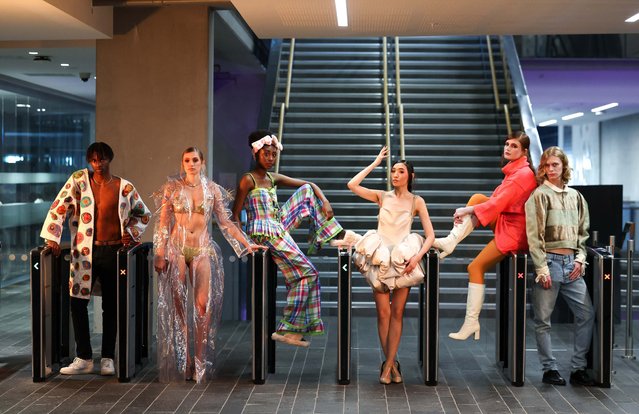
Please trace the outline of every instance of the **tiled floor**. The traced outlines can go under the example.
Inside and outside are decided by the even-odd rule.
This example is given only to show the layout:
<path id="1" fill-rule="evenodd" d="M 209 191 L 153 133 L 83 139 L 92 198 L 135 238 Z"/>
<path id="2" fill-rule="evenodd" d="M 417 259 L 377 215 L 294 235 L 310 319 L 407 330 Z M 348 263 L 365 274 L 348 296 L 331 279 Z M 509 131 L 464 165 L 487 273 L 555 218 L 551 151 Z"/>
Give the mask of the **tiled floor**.
<path id="1" fill-rule="evenodd" d="M 314 339 L 309 350 L 280 346 L 277 351 L 277 373 L 269 377 L 265 385 L 254 385 L 251 381 L 251 337 L 248 322 L 225 323 L 220 336 L 220 377 L 204 386 L 190 382 L 159 384 L 153 365 L 146 366 L 130 383 L 118 383 L 115 378 L 92 375 L 71 377 L 56 376 L 44 383 L 33 383 L 31 378 L 29 293 L 26 286 L 15 286 L 0 290 L 0 413 L 140 413 L 144 412 L 245 413 L 458 413 L 639 413 L 639 362 L 620 359 L 621 351 L 615 351 L 615 373 L 612 389 L 543 385 L 529 323 L 526 385 L 513 388 L 494 365 L 494 321 L 483 320 L 481 341 L 460 342 L 447 339 L 446 332 L 460 324 L 459 320 L 441 320 L 439 385 L 432 387 L 423 385 L 417 358 L 416 319 L 407 317 L 400 353 L 405 384 L 384 386 L 376 382 L 381 359 L 374 318 L 355 318 L 353 342 L 354 373 L 351 385 L 341 386 L 336 384 L 336 320 L 327 317 L 328 334 Z M 570 327 L 555 326 L 555 346 L 563 375 L 568 376 Z"/>

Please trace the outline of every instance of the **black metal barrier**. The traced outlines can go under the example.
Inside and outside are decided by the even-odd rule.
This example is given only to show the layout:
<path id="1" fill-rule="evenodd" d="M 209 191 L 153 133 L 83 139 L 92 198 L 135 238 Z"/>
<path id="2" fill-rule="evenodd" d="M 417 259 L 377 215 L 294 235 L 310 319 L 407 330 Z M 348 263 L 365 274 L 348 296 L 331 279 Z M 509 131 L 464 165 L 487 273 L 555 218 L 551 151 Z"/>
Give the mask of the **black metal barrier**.
<path id="1" fill-rule="evenodd" d="M 426 385 L 432 386 L 437 385 L 438 379 L 439 343 L 439 256 L 437 250 L 431 249 L 423 259 L 423 263 L 425 271 L 425 276 L 424 283 L 420 284 L 418 293 L 419 325 L 419 340 L 418 359 L 423 371 L 423 378 Z"/>
<path id="2" fill-rule="evenodd" d="M 339 384 L 343 385 L 350 384 L 351 374 L 351 358 L 352 308 L 352 298 L 351 261 L 352 253 L 351 249 L 341 250 L 341 248 L 338 252 L 338 332 L 337 360 L 338 362 L 337 369 L 337 379 Z"/>
<path id="3" fill-rule="evenodd" d="M 501 366 L 505 375 L 510 379 L 512 386 L 523 386 L 525 374 L 525 359 L 526 303 L 526 280 L 527 254 L 511 254 L 499 264 L 497 273 L 496 312 L 496 363 Z"/>
<path id="4" fill-rule="evenodd" d="M 34 382 L 43 382 L 50 375 L 58 372 L 63 361 L 70 357 L 71 344 L 73 340 L 70 329 L 69 317 L 70 313 L 68 287 L 70 252 L 69 247 L 61 249 L 61 254 L 57 258 L 53 255 L 50 248 L 41 246 L 31 250 L 30 254 L 32 334 L 32 377 Z"/>
<path id="5" fill-rule="evenodd" d="M 149 256 L 153 248 L 152 243 L 142 243 L 137 245 L 119 248 L 117 259 L 117 330 L 118 334 L 116 368 L 117 377 L 119 382 L 129 382 L 136 372 L 137 368 L 149 360 L 154 310 L 152 288 L 152 261 Z"/>
<path id="6" fill-rule="evenodd" d="M 587 247 L 587 260 L 586 273 L 584 278 L 595 309 L 595 322 L 591 349 L 587 355 L 588 367 L 592 372 L 592 377 L 597 385 L 607 388 L 611 388 L 612 366 L 613 332 L 613 269 L 614 257 L 608 249 Z"/>
<path id="7" fill-rule="evenodd" d="M 253 345 L 252 354 L 252 379 L 255 384 L 264 384 L 268 373 L 275 373 L 275 342 L 270 337 L 275 331 L 276 293 L 277 283 L 277 268 L 269 251 L 260 251 L 252 255 L 251 312 Z"/>

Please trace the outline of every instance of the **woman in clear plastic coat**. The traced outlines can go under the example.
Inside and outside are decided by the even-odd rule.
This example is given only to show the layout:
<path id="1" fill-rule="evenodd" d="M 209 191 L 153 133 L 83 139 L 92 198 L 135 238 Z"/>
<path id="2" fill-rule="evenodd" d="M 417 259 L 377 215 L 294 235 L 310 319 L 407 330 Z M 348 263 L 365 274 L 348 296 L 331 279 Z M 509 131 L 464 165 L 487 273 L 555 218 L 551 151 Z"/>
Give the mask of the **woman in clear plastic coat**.
<path id="1" fill-rule="evenodd" d="M 215 342 L 221 317 L 224 282 L 222 257 L 219 247 L 212 239 L 208 231 L 208 225 L 214 216 L 222 233 L 239 257 L 252 252 L 257 248 L 230 219 L 231 214 L 226 205 L 232 200 L 225 190 L 205 176 L 203 154 L 198 148 L 190 147 L 184 151 L 181 158 L 182 173 L 169 179 L 155 195 L 159 215 L 154 234 L 154 266 L 159 275 L 157 344 L 159 377 L 161 382 L 193 379 L 199 383 L 211 378 L 215 367 Z M 189 282 L 193 290 L 193 308 L 187 306 Z"/>

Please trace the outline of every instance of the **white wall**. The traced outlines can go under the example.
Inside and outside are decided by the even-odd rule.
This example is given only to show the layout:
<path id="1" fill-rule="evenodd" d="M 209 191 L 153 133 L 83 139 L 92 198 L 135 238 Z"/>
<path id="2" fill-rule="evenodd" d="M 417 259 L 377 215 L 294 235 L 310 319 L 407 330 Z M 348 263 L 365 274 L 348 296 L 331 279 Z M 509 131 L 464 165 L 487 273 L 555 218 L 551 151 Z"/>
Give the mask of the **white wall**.
<path id="1" fill-rule="evenodd" d="M 573 169 L 571 185 L 594 185 L 601 184 L 600 179 L 600 123 L 596 122 L 577 125 L 573 126 L 572 137 L 572 153 L 570 157 L 570 163 Z"/>
<path id="2" fill-rule="evenodd" d="M 636 114 L 607 121 L 601 123 L 601 145 L 600 150 L 601 164 L 600 184 L 623 184 L 623 201 L 639 201 L 639 114 Z"/>

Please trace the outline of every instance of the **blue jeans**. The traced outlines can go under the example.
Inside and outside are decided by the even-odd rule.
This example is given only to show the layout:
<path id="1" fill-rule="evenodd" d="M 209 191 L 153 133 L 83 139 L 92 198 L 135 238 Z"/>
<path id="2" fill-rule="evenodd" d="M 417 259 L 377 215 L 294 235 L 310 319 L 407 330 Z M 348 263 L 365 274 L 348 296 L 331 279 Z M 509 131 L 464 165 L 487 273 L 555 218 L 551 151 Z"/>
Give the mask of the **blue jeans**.
<path id="1" fill-rule="evenodd" d="M 562 255 L 547 253 L 547 261 L 553 286 L 549 289 L 545 289 L 536 282 L 533 287 L 533 306 L 536 338 L 538 353 L 544 371 L 557 369 L 556 359 L 553 357 L 550 333 L 551 325 L 550 319 L 559 293 L 561 293 L 566 301 L 575 317 L 574 338 L 574 351 L 571 361 L 572 371 L 585 369 L 587 364 L 586 359 L 586 354 L 590 348 L 594 322 L 594 310 L 584 280 L 580 277 L 575 280 L 570 280 L 569 275 L 574 267 L 574 255 Z"/>

